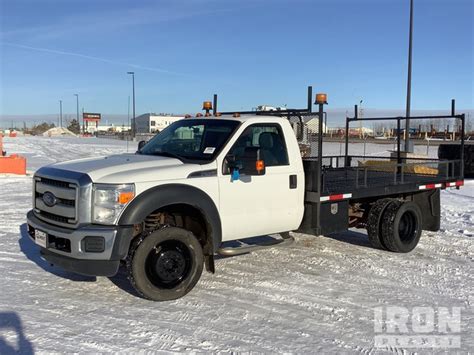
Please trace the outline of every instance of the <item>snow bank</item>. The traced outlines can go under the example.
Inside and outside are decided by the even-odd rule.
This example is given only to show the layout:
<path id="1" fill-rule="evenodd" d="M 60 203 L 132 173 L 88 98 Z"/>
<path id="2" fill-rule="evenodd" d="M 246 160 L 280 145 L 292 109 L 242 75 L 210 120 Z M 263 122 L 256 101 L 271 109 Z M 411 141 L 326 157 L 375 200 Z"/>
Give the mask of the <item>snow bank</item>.
<path id="1" fill-rule="evenodd" d="M 64 136 L 76 136 L 76 134 L 75 134 L 66 128 L 62 127 L 55 127 L 53 128 L 52 128 L 43 133 L 43 136 L 51 137 Z"/>

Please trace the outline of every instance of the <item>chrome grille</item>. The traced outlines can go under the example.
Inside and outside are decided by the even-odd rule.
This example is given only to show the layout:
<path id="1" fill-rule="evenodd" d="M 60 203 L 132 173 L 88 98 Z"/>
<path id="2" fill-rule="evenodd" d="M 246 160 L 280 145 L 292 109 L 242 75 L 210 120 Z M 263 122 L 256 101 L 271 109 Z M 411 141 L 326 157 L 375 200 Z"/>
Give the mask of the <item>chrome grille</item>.
<path id="1" fill-rule="evenodd" d="M 38 217 L 53 224 L 66 225 L 73 225 L 77 223 L 77 210 L 78 188 L 76 184 L 70 182 L 37 176 L 35 179 L 34 210 Z M 43 199 L 44 194 L 48 192 L 55 196 L 55 202 L 53 206 L 48 206 Z"/>

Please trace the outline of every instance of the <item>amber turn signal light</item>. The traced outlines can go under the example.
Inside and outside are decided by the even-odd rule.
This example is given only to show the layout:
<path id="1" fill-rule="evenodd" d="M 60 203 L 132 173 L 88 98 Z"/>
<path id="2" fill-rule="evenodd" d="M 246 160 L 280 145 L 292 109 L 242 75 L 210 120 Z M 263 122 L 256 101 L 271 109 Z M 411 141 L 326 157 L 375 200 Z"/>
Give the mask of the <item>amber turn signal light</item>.
<path id="1" fill-rule="evenodd" d="M 256 168 L 257 172 L 261 172 L 265 169 L 265 165 L 263 160 L 257 160 L 256 163 Z"/>
<path id="2" fill-rule="evenodd" d="M 132 200 L 134 196 L 134 192 L 121 192 L 119 195 L 118 202 L 121 204 L 125 204 Z"/>

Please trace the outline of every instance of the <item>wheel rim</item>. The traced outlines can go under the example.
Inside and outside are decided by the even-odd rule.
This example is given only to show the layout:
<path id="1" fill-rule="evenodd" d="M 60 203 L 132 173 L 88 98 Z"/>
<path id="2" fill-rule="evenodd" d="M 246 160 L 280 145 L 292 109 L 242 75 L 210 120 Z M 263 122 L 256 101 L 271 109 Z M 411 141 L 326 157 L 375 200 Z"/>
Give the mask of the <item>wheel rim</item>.
<path id="1" fill-rule="evenodd" d="M 416 216 L 412 211 L 407 211 L 401 216 L 398 229 L 400 239 L 403 243 L 407 244 L 413 241 L 417 235 L 418 229 L 418 224 Z"/>
<path id="2" fill-rule="evenodd" d="M 148 255 L 145 263 L 146 273 L 148 278 L 153 285 L 159 288 L 164 288 L 169 289 L 174 288 L 180 284 L 186 279 L 190 272 L 192 267 L 192 259 L 191 254 L 187 246 L 182 242 L 174 240 L 170 240 L 158 244 L 152 249 Z"/>

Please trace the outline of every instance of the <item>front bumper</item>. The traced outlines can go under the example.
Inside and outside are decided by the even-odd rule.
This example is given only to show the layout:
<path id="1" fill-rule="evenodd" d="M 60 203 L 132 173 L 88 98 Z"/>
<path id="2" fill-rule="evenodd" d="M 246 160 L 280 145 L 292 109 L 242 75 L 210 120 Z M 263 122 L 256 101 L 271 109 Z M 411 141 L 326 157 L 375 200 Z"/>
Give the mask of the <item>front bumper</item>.
<path id="1" fill-rule="evenodd" d="M 66 270 L 80 274 L 94 276 L 112 276 L 117 273 L 120 261 L 126 257 L 133 233 L 133 226 L 104 226 L 87 224 L 76 229 L 64 228 L 50 224 L 40 219 L 34 215 L 33 211 L 29 211 L 27 215 L 28 233 L 31 239 L 34 240 L 35 230 L 39 230 L 48 234 L 48 243 L 47 248 L 41 248 L 41 255 L 48 261 Z M 100 251 L 89 252 L 85 250 L 85 245 L 84 241 L 86 237 L 102 237 L 104 243 Z"/>

